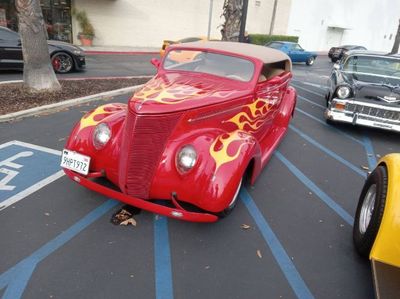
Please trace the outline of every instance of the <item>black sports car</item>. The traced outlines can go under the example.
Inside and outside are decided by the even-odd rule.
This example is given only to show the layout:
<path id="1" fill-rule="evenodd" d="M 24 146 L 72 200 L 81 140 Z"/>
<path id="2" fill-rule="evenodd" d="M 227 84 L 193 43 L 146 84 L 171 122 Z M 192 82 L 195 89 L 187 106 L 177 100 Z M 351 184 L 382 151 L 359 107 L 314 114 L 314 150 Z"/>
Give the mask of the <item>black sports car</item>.
<path id="1" fill-rule="evenodd" d="M 80 70 L 85 68 L 85 55 L 83 50 L 76 46 L 64 42 L 48 40 L 48 46 L 52 64 L 56 72 L 61 73 L 66 73 L 75 70 Z M 23 60 L 21 42 L 19 34 L 5 27 L 0 27 L 0 70 L 10 69 L 23 70 Z"/>
<path id="2" fill-rule="evenodd" d="M 367 50 L 366 48 L 362 46 L 352 45 L 342 45 L 344 46 L 334 47 L 333 47 L 329 50 L 328 55 L 332 62 L 335 62 L 341 59 L 346 52 L 352 50 Z"/>
<path id="3" fill-rule="evenodd" d="M 327 108 L 325 112 L 325 117 L 328 123 L 337 122 L 344 122 L 371 127 L 381 128 L 394 131 L 400 132 L 400 54 L 389 54 L 366 51 L 352 51 L 345 54 L 340 63 L 335 64 L 329 80 L 328 81 Z"/>

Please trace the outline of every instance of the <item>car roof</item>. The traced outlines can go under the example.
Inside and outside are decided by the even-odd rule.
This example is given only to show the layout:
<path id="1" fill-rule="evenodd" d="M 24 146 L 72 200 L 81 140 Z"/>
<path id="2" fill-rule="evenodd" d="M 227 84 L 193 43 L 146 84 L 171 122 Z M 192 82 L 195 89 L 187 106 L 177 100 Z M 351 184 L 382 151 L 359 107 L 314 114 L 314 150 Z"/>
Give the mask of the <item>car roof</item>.
<path id="1" fill-rule="evenodd" d="M 206 42 L 194 42 L 174 45 L 170 46 L 171 49 L 182 48 L 212 50 L 229 52 L 234 54 L 243 55 L 256 58 L 260 60 L 266 64 L 273 63 L 281 61 L 290 61 L 290 58 L 284 53 L 278 50 L 262 46 L 252 44 L 244 43 L 233 42 L 219 41 L 210 41 Z"/>
<path id="2" fill-rule="evenodd" d="M 0 29 L 2 29 L 6 31 L 16 33 L 16 32 L 6 27 L 2 26 L 0 26 Z"/>
<path id="3" fill-rule="evenodd" d="M 352 50 L 348 52 L 347 51 L 347 56 L 357 55 L 372 56 L 381 57 L 385 57 L 400 58 L 400 54 L 392 54 L 385 52 L 374 51 L 366 50 Z"/>

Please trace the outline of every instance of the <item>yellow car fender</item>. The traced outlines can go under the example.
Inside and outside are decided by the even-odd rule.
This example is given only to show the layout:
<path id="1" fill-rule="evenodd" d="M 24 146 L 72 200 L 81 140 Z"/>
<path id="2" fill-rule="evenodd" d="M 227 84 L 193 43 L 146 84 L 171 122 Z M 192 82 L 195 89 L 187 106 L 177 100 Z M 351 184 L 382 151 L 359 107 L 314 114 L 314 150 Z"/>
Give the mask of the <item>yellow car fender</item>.
<path id="1" fill-rule="evenodd" d="M 400 268 L 400 154 L 390 154 L 379 160 L 379 165 L 385 165 L 388 172 L 388 186 L 386 200 L 383 217 L 375 240 L 370 255 L 370 259 Z"/>

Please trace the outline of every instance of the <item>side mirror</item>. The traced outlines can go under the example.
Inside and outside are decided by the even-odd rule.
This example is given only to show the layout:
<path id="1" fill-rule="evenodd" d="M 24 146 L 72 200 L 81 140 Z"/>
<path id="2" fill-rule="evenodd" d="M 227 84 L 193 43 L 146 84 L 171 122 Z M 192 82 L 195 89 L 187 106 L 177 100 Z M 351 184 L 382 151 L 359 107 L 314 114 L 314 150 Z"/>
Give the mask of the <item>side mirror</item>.
<path id="1" fill-rule="evenodd" d="M 161 63 L 159 59 L 153 58 L 152 57 L 151 62 L 157 69 L 158 69 Z"/>
<path id="2" fill-rule="evenodd" d="M 339 63 L 335 63 L 333 66 L 333 67 L 335 70 L 339 70 L 340 68 L 340 64 Z"/>

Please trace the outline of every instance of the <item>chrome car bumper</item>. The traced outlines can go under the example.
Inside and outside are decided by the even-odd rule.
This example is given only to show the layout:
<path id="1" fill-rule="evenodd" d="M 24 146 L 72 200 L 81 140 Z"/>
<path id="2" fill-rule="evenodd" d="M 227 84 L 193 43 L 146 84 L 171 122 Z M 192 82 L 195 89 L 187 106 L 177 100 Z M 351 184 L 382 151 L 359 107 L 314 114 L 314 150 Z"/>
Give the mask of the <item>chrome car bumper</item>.
<path id="1" fill-rule="evenodd" d="M 325 118 L 332 121 L 351 123 L 355 125 L 360 125 L 364 126 L 384 129 L 392 131 L 400 132 L 400 108 L 392 107 L 352 100 L 344 100 L 334 98 L 324 113 Z"/>

